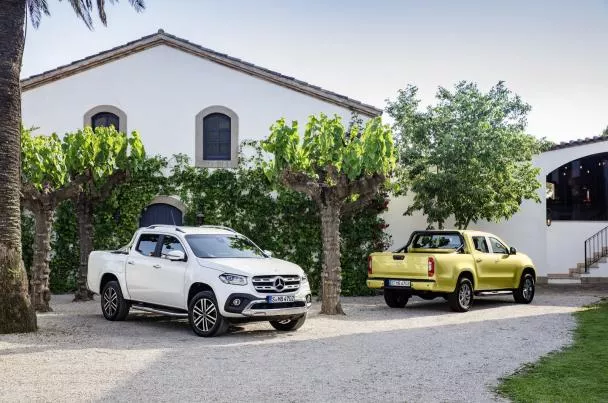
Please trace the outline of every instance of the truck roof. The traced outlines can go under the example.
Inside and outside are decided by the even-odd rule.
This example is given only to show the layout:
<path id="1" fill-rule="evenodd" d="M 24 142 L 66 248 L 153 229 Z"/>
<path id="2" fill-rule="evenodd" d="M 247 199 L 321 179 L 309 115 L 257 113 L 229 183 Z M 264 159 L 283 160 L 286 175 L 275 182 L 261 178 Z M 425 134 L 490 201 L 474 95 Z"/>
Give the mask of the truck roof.
<path id="1" fill-rule="evenodd" d="M 473 235 L 488 236 L 494 236 L 496 235 L 490 233 L 481 231 L 474 230 L 470 230 L 448 229 L 443 229 L 441 230 L 424 230 L 414 231 L 417 232 L 423 232 L 444 233 L 459 233 L 463 235 L 467 234 L 473 236 Z"/>
<path id="2" fill-rule="evenodd" d="M 236 231 L 228 227 L 217 225 L 190 226 L 186 226 L 164 225 L 157 224 L 146 227 L 139 228 L 138 231 L 161 232 L 168 232 L 186 234 L 198 234 L 233 235 L 238 233 Z"/>

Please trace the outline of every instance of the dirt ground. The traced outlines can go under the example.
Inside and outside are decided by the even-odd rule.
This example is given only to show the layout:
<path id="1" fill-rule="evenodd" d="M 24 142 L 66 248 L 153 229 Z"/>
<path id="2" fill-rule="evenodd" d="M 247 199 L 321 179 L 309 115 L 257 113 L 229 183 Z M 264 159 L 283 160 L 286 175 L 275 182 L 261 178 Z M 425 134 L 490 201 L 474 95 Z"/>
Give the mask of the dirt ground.
<path id="1" fill-rule="evenodd" d="M 571 342 L 571 332 L 575 325 L 572 313 L 608 294 L 605 288 L 544 287 L 539 289 L 532 305 L 516 305 L 510 295 L 476 299 L 472 311 L 463 314 L 451 312 L 442 298 L 427 302 L 414 297 L 405 309 L 389 309 L 380 297 L 343 298 L 346 316 L 328 317 L 318 314 L 319 306 L 314 305 L 305 324 L 299 331 L 291 333 L 277 332 L 266 322 L 243 325 L 218 338 L 207 339 L 196 337 L 186 321 L 133 311 L 125 322 L 109 322 L 102 317 L 99 302 L 71 303 L 71 296 L 53 296 L 54 312 L 39 315 L 39 330 L 36 334 L 0 335 L 0 401 L 231 401 L 288 402 L 311 401 L 481 401 L 499 400 L 492 391 L 499 378 L 553 350 L 559 349 Z"/>

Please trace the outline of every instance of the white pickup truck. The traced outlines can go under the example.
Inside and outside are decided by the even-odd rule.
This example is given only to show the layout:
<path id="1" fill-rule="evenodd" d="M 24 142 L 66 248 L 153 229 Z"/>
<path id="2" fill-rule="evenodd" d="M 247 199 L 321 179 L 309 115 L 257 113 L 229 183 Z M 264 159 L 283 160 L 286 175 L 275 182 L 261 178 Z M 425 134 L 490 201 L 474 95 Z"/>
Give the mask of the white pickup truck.
<path id="1" fill-rule="evenodd" d="M 231 323 L 265 320 L 278 330 L 296 330 L 302 326 L 311 303 L 311 293 L 306 275 L 298 265 L 272 257 L 270 252 L 262 250 L 246 237 L 227 227 L 216 226 L 184 227 L 155 225 L 137 230 L 128 246 L 115 251 L 95 251 L 90 254 L 88 264 L 88 288 L 94 293 L 101 295 L 101 306 L 104 317 L 112 321 L 124 320 L 131 308 L 179 317 L 187 317 L 194 332 L 203 337 L 215 336 L 225 332 Z"/>

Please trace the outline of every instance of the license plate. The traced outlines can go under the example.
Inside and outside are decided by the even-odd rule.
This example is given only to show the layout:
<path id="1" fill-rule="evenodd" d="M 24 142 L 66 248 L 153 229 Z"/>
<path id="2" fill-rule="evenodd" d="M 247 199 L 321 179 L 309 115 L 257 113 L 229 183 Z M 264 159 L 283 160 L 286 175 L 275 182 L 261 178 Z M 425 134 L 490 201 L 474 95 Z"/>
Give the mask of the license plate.
<path id="1" fill-rule="evenodd" d="M 389 280 L 388 283 L 389 286 L 398 287 L 411 287 L 411 281 L 407 280 Z"/>
<path id="2" fill-rule="evenodd" d="M 274 296 L 267 296 L 267 302 L 270 303 L 278 303 L 295 302 L 295 296 L 294 296 L 272 295 Z"/>

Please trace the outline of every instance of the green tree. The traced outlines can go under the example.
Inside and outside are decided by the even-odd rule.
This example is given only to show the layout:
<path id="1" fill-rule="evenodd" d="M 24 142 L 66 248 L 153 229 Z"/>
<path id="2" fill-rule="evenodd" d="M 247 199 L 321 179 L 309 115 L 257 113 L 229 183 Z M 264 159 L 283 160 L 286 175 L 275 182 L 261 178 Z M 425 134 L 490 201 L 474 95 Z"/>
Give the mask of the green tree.
<path id="1" fill-rule="evenodd" d="M 93 130 L 88 127 L 82 130 L 64 135 L 62 147 L 65 157 L 67 171 L 71 178 L 83 178 L 81 189 L 72 199 L 74 203 L 78 225 L 78 232 L 80 259 L 75 300 L 80 301 L 92 299 L 92 295 L 88 289 L 86 281 L 88 257 L 94 246 L 94 212 L 96 207 L 100 205 L 110 197 L 117 186 L 126 182 L 130 175 L 137 174 L 145 165 L 145 153 L 143 145 L 137 132 L 133 132 L 130 136 L 116 131 L 114 127 L 98 127 Z"/>
<path id="2" fill-rule="evenodd" d="M 420 210 L 426 215 L 429 227 L 437 226 L 441 228 L 452 215 L 458 228 L 466 228 L 470 223 L 481 220 L 496 221 L 507 219 L 517 212 L 523 200 L 528 199 L 540 201 L 537 192 L 541 184 L 536 180 L 539 170 L 532 165 L 532 156 L 540 151 L 542 143 L 525 133 L 527 115 L 531 108 L 501 82 L 484 94 L 474 83 L 459 82 L 453 91 L 440 87 L 436 95 L 437 103 L 421 111 L 416 87 L 410 86 L 400 91 L 396 100 L 388 103 L 387 112 L 393 118 L 401 170 L 401 188 L 408 188 L 414 193 L 413 202 L 404 214 Z"/>
<path id="3" fill-rule="evenodd" d="M 68 176 L 64 150 L 62 146 L 62 142 L 57 135 L 45 136 L 32 136 L 29 130 L 23 130 L 21 134 L 21 160 L 22 164 L 21 173 L 21 200 L 24 208 L 33 214 L 35 226 L 32 266 L 30 268 L 30 294 L 33 306 L 39 312 L 51 312 L 50 303 L 51 294 L 49 288 L 51 237 L 54 211 L 60 202 L 76 196 L 80 192 L 83 176 L 73 177 Z"/>
<path id="4" fill-rule="evenodd" d="M 341 258 L 340 225 L 342 217 L 350 214 L 363 208 L 378 196 L 378 191 L 394 168 L 395 162 L 392 134 L 389 127 L 382 125 L 380 118 L 374 118 L 367 122 L 361 131 L 358 125 L 352 125 L 351 130 L 346 130 L 339 117 L 330 118 L 322 114 L 318 117 L 311 116 L 301 139 L 297 122 L 287 125 L 283 118 L 272 125 L 270 137 L 263 144 L 264 149 L 274 155 L 274 160 L 268 166 L 268 172 L 279 180 L 284 186 L 307 195 L 314 201 L 319 212 L 321 224 L 322 256 L 321 294 L 322 300 L 321 312 L 327 314 L 343 314 L 340 302 L 341 286 Z"/>
<path id="5" fill-rule="evenodd" d="M 20 146 L 21 102 L 20 77 L 25 36 L 25 19 L 27 10 L 34 26 L 38 26 L 42 15 L 49 14 L 47 0 L 2 0 L 0 4 L 0 142 L 0 170 L 1 174 L 0 179 L 0 227 L 0 333 L 24 332 L 35 331 L 37 327 L 35 312 L 29 298 L 27 287 L 27 277 L 22 263 L 20 196 Z M 78 17 L 82 19 L 88 27 L 92 27 L 91 13 L 95 7 L 92 0 L 68 0 Z M 105 0 L 95 0 L 101 23 L 106 24 Z M 129 0 L 137 12 L 144 9 L 144 0 Z"/>

